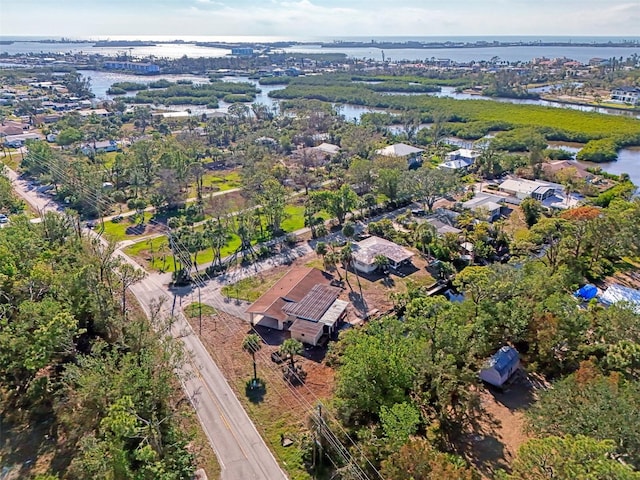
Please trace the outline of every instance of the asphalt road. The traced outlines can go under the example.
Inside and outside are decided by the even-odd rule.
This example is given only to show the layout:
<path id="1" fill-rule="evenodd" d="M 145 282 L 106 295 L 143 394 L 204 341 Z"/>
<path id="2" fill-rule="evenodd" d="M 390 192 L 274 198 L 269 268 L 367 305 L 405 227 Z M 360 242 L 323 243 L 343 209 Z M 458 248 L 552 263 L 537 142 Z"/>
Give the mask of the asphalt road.
<path id="1" fill-rule="evenodd" d="M 235 395 L 221 372 L 185 319 L 180 309 L 175 309 L 176 318 L 169 333 L 183 343 L 188 359 L 177 372 L 186 393 L 194 406 L 203 428 L 217 456 L 222 469 L 221 479 L 226 480 L 278 480 L 287 478 Z M 14 171 L 7 169 L 7 175 L 12 181 L 16 192 L 38 212 L 61 211 L 62 207 L 52 200 L 50 196 L 43 193 L 39 187 L 19 178 Z M 172 299 L 172 294 L 159 275 L 149 275 L 146 279 L 133 286 L 131 290 L 147 314 L 152 311 L 152 305 L 160 299 Z M 164 315 L 170 315 L 172 310 L 172 301 L 165 301 L 160 311 Z M 116 254 L 135 267 L 142 268 L 119 249 Z M 89 234 L 96 235 L 92 231 L 86 230 Z"/>

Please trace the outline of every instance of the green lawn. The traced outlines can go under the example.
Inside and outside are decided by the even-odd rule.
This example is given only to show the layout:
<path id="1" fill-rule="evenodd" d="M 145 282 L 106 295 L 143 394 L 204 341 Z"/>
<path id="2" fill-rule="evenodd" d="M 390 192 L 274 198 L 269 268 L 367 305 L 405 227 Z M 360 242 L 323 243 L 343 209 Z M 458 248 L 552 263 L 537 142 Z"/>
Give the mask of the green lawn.
<path id="1" fill-rule="evenodd" d="M 224 296 L 242 299 L 250 302 L 254 302 L 275 284 L 279 279 L 283 277 L 286 272 L 282 271 L 272 275 L 266 276 L 261 275 L 245 278 L 231 285 L 224 286 L 221 291 Z"/>
<path id="2" fill-rule="evenodd" d="M 105 221 L 104 226 L 105 227 L 104 234 L 109 240 L 118 241 L 128 238 L 134 238 L 149 234 L 146 230 L 140 229 L 139 231 L 135 229 L 136 225 L 134 221 L 135 216 L 128 216 L 123 218 L 118 223 L 111 220 Z M 149 221 L 153 216 L 153 213 L 149 212 L 145 212 L 144 217 L 145 225 L 147 225 Z M 128 228 L 132 231 L 127 232 Z"/>
<path id="3" fill-rule="evenodd" d="M 162 236 L 149 240 L 143 240 L 128 247 L 123 251 L 128 255 L 145 259 L 148 263 L 150 268 L 161 271 L 168 272 L 174 271 L 173 261 L 166 237 Z M 282 224 L 282 230 L 287 233 L 293 232 L 304 227 L 304 206 L 296 205 L 286 205 L 285 210 L 286 217 Z M 116 241 L 126 238 L 136 238 L 126 233 L 126 228 L 132 225 L 126 218 L 117 224 L 106 222 L 107 229 L 105 234 Z M 234 234 L 229 234 L 227 243 L 221 251 L 222 258 L 232 254 L 240 247 L 240 238 Z M 198 266 L 213 261 L 213 253 L 210 248 L 206 248 L 198 253 L 196 260 Z M 152 216 L 148 212 L 149 218 L 145 213 L 145 221 Z M 328 218 L 326 213 L 321 212 L 324 218 Z M 264 228 L 265 224 L 264 217 L 262 221 Z M 202 225 L 196 230 L 202 230 Z"/>
<path id="4" fill-rule="evenodd" d="M 161 236 L 153 239 L 143 240 L 132 245 L 123 250 L 128 256 L 143 258 L 148 262 L 150 268 L 158 271 L 167 272 L 171 272 L 175 271 L 172 254 L 170 250 L 166 236 Z M 221 250 L 221 256 L 224 257 L 230 255 L 236 251 L 240 245 L 240 238 L 234 234 L 230 234 L 227 243 Z M 197 259 L 192 254 L 192 259 L 197 260 L 197 265 L 201 265 L 213 261 L 213 253 L 210 247 L 198 252 Z"/>
<path id="5" fill-rule="evenodd" d="M 283 230 L 288 233 L 304 228 L 304 206 L 298 205 L 285 205 L 285 213 L 286 217 L 281 226 Z"/>
<path id="6" fill-rule="evenodd" d="M 99 154 L 99 157 L 102 161 L 106 169 L 111 169 L 115 161 L 116 156 L 122 152 L 107 152 L 105 153 Z"/>
<path id="7" fill-rule="evenodd" d="M 203 177 L 203 185 L 205 189 L 212 186 L 214 191 L 227 191 L 233 189 L 242 187 L 241 176 L 238 170 L 219 174 L 217 173 L 206 173 Z M 196 189 L 193 185 L 189 191 L 188 197 L 195 197 L 196 193 Z"/>

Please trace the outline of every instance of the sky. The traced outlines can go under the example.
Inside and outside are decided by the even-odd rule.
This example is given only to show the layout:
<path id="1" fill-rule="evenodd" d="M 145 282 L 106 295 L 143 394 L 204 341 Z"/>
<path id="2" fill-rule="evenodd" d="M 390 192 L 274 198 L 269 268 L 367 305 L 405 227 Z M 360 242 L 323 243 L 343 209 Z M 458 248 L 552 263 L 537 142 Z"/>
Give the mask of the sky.
<path id="1" fill-rule="evenodd" d="M 190 36 L 235 36 L 278 37 L 284 39 L 342 38 L 352 36 L 490 36 L 508 35 L 523 36 L 565 35 L 572 36 L 640 36 L 640 0 L 441 0 L 437 2 L 430 0 L 0 0 L 0 36 L 38 36 L 95 38 L 124 36 L 138 38 L 149 36 L 185 37 Z"/>

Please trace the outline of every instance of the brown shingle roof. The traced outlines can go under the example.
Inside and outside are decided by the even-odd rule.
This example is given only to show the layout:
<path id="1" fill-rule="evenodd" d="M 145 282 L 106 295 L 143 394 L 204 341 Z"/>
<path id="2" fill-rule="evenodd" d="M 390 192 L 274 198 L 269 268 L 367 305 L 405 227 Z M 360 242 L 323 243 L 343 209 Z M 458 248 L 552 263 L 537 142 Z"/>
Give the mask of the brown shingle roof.
<path id="1" fill-rule="evenodd" d="M 286 320 L 286 315 L 282 308 L 289 302 L 300 302 L 315 285 L 329 285 L 331 278 L 319 269 L 308 267 L 293 268 L 271 288 L 247 309 L 247 313 L 256 313 L 281 320 Z"/>

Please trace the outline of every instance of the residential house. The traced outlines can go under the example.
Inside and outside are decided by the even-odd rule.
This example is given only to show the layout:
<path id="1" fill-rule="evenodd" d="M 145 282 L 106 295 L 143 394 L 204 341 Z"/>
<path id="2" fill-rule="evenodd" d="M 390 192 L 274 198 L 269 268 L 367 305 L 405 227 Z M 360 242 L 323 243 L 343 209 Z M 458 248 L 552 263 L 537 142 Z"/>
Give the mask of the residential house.
<path id="1" fill-rule="evenodd" d="M 402 143 L 391 145 L 381 149 L 376 150 L 375 153 L 382 156 L 393 157 L 406 157 L 409 168 L 416 168 L 422 164 L 422 154 L 424 150 Z"/>
<path id="2" fill-rule="evenodd" d="M 475 163 L 476 159 L 480 156 L 480 153 L 474 150 L 465 148 L 458 149 L 445 155 L 445 162 L 438 166 L 440 168 L 444 168 L 452 170 L 465 170 Z"/>
<path id="3" fill-rule="evenodd" d="M 342 290 L 331 285 L 331 277 L 321 270 L 314 268 L 296 268 L 291 270 L 246 310 L 248 314 L 252 325 L 259 325 L 280 330 L 287 330 L 291 333 L 291 337 L 313 346 L 321 344 L 336 333 L 346 314 L 348 303 L 337 298 Z"/>
<path id="4" fill-rule="evenodd" d="M 519 354 L 515 348 L 508 346 L 504 346 L 491 357 L 485 366 L 480 372 L 480 379 L 489 384 L 498 387 L 502 387 L 520 367 L 520 359 Z"/>
<path id="5" fill-rule="evenodd" d="M 462 230 L 453 226 L 454 222 L 449 217 L 442 215 L 435 215 L 435 216 L 425 219 L 426 222 L 430 224 L 435 228 L 438 235 L 442 236 L 448 233 L 458 234 L 462 233 Z"/>
<path id="6" fill-rule="evenodd" d="M 291 153 L 290 157 L 297 162 L 299 162 L 306 166 L 320 167 L 327 164 L 333 157 L 339 153 L 341 147 L 328 143 L 324 142 L 319 145 L 314 147 L 300 148 Z"/>
<path id="7" fill-rule="evenodd" d="M 89 110 L 79 110 L 78 112 L 80 116 L 87 117 L 93 115 L 95 115 L 99 117 L 106 117 L 110 115 L 112 113 L 105 109 L 91 109 Z"/>
<path id="8" fill-rule="evenodd" d="M 487 219 L 490 223 L 496 220 L 502 215 L 505 198 L 501 196 L 484 193 L 479 193 L 473 198 L 467 201 L 462 204 L 463 208 L 470 210 L 475 213 L 486 213 L 488 217 Z"/>
<path id="9" fill-rule="evenodd" d="M 613 89 L 611 93 L 611 100 L 626 103 L 633 105 L 640 105 L 640 88 L 636 87 L 628 86 L 621 86 Z"/>
<path id="10" fill-rule="evenodd" d="M 28 140 L 41 140 L 45 137 L 38 133 L 24 133 L 17 135 L 9 135 L 5 137 L 3 142 L 6 147 L 15 148 L 19 148 L 25 145 Z"/>
<path id="11" fill-rule="evenodd" d="M 105 141 L 99 141 L 81 146 L 81 150 L 85 155 L 89 155 L 97 153 L 101 153 L 116 152 L 121 150 L 120 146 L 116 141 L 112 140 L 107 140 Z"/>
<path id="12" fill-rule="evenodd" d="M 562 186 L 554 185 L 547 182 L 537 181 L 533 181 L 516 177 L 516 178 L 507 179 L 499 186 L 499 190 L 514 196 L 520 199 L 531 197 L 541 201 L 554 195 L 557 187 L 563 188 Z"/>
<path id="13" fill-rule="evenodd" d="M 565 160 L 560 160 L 543 163 L 542 165 L 542 169 L 548 177 L 553 179 L 558 173 L 571 169 L 573 177 L 587 181 L 592 179 L 593 175 L 582 165 L 578 163 Z"/>
<path id="14" fill-rule="evenodd" d="M 393 269 L 397 269 L 406 264 L 411 263 L 411 259 L 414 254 L 403 247 L 395 243 L 379 237 L 373 236 L 353 244 L 353 266 L 359 271 L 366 274 L 375 271 L 377 267 L 376 262 L 376 257 L 381 256 L 385 257 L 388 262 L 388 266 Z"/>

